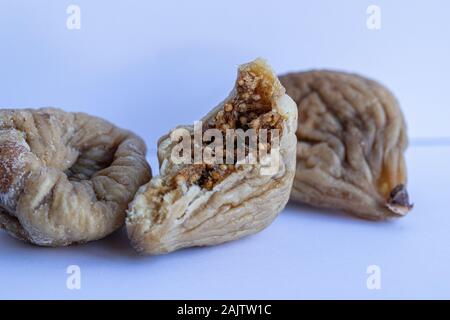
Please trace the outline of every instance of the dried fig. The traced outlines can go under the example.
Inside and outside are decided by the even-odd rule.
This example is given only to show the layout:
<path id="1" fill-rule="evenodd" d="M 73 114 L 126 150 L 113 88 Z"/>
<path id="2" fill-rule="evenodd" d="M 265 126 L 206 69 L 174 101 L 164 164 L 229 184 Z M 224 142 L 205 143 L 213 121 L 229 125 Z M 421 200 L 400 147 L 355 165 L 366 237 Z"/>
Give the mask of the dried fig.
<path id="1" fill-rule="evenodd" d="M 42 246 L 61 246 L 95 240 L 104 237 L 123 225 L 127 206 L 140 186 L 150 180 L 151 172 L 145 158 L 146 147 L 143 141 L 132 133 L 115 127 L 104 120 L 81 113 L 69 113 L 56 109 L 49 108 L 36 110 L 0 110 L 0 226 L 17 238 Z"/>
<path id="2" fill-rule="evenodd" d="M 173 156 L 180 141 L 173 134 L 181 129 L 185 130 L 189 139 L 194 139 L 194 150 L 196 145 L 204 155 L 210 146 L 202 138 L 199 144 L 195 139 L 196 125 L 179 127 L 160 139 L 158 147 L 158 155 L 160 163 L 160 174 L 140 189 L 130 207 L 126 222 L 128 234 L 135 249 L 146 254 L 158 254 L 170 252 L 184 247 L 213 245 L 237 239 L 257 232 L 268 226 L 283 208 L 288 200 L 295 172 L 297 109 L 291 98 L 287 96 L 277 77 L 263 60 L 259 60 L 240 66 L 235 88 L 227 99 L 203 118 L 199 133 L 206 135 L 209 129 L 218 131 L 213 142 L 232 136 L 231 144 L 226 143 L 223 152 L 214 162 L 190 163 L 175 161 Z M 238 141 L 229 133 L 240 130 L 247 132 L 253 129 L 260 135 L 266 129 L 272 133 L 279 132 L 279 144 L 274 143 L 275 139 L 258 139 L 259 149 L 269 151 L 266 156 L 259 156 L 258 161 L 249 163 L 254 151 L 249 149 L 249 141 L 242 158 L 236 157 L 234 146 Z M 274 160 L 279 154 L 279 162 L 269 170 L 268 160 Z M 232 154 L 233 162 L 220 161 Z M 186 160 L 192 160 L 192 154 L 188 153 Z M 245 162 L 239 161 L 245 158 Z"/>
<path id="3" fill-rule="evenodd" d="M 279 78 L 288 93 L 298 105 L 299 113 L 297 166 L 291 198 L 311 205 L 330 208 L 338 208 L 363 218 L 378 220 L 393 217 L 405 216 L 412 207 L 409 202 L 406 186 L 407 173 L 403 154 L 407 146 L 407 136 L 404 119 L 396 99 L 388 90 L 376 82 L 357 75 L 328 71 L 313 71 L 288 74 Z"/>

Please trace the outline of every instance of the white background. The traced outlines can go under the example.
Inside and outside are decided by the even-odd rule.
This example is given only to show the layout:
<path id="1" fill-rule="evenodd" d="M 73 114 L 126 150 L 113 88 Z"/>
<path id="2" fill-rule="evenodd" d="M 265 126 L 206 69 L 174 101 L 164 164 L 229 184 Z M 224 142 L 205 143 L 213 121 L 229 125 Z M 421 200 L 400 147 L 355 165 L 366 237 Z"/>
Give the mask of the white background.
<path id="1" fill-rule="evenodd" d="M 0 232 L 0 298 L 365 298 L 450 298 L 450 215 L 448 211 L 450 146 L 449 101 L 450 48 L 448 14 L 450 7 L 448 1 L 229 1 L 49 1 L 10 1 L 0 0 L 0 107 L 35 107 L 52 106 L 99 115 L 123 127 L 132 129 L 147 141 L 152 169 L 157 173 L 155 154 L 157 138 L 178 124 L 192 124 L 226 96 L 233 85 L 237 65 L 262 56 L 280 73 L 317 68 L 329 68 L 360 73 L 382 82 L 397 95 L 407 120 L 412 145 L 407 152 L 410 194 L 416 208 L 406 218 L 396 221 L 377 223 L 354 219 L 344 214 L 290 204 L 269 228 L 257 235 L 217 247 L 183 250 L 166 256 L 140 257 L 132 251 L 123 232 L 88 245 L 54 249 L 31 247 Z M 74 264 L 80 266 L 82 273 L 82 290 L 68 290 L 66 268 Z M 379 265 L 382 273 L 382 290 L 368 290 L 366 269 L 370 265 Z M 71 3 L 81 7 L 81 30 L 66 29 L 67 8 Z M 372 4 L 381 7 L 381 30 L 368 30 L 366 8 Z"/>

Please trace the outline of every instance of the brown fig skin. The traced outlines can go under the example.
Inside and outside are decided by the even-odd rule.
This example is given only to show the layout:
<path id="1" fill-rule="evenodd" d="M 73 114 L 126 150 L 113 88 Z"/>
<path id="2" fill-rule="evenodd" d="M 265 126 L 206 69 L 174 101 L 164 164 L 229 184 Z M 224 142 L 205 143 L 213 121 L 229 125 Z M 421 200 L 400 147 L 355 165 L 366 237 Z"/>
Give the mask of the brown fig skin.
<path id="1" fill-rule="evenodd" d="M 297 153 L 297 166 L 291 199 L 315 206 L 342 210 L 362 218 L 373 220 L 382 220 L 388 218 L 405 216 L 412 208 L 406 188 L 407 173 L 404 155 L 408 142 L 404 117 L 396 99 L 388 89 L 374 81 L 358 75 L 326 70 L 292 73 L 279 77 L 287 92 L 297 104 L 299 112 L 297 135 L 298 140 Z"/>

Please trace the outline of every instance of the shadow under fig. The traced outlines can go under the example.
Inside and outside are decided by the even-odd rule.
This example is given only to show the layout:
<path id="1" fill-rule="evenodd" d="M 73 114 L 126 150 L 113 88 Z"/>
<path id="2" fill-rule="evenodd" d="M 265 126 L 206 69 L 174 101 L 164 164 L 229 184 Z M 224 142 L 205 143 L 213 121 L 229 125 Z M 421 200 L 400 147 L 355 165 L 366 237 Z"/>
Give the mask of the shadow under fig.
<path id="1" fill-rule="evenodd" d="M 324 217 L 331 218 L 335 220 L 347 221 L 352 223 L 375 224 L 383 224 L 387 222 L 386 220 L 382 221 L 376 220 L 370 220 L 355 216 L 338 209 L 316 207 L 293 200 L 289 200 L 288 204 L 287 204 L 285 209 L 289 209 L 283 211 L 282 214 L 296 215 L 306 217 Z"/>

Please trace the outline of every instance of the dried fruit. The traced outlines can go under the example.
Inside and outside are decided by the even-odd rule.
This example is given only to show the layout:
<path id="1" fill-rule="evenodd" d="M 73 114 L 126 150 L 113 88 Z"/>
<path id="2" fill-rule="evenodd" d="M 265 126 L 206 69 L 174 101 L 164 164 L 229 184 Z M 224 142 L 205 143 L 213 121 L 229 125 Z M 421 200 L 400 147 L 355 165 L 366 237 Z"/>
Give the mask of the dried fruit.
<path id="1" fill-rule="evenodd" d="M 143 141 L 131 132 L 119 129 L 104 120 L 81 113 L 69 113 L 56 109 L 49 108 L 36 110 L 0 110 L 0 226 L 16 237 L 43 246 L 60 246 L 100 239 L 124 224 L 126 208 L 139 187 L 150 180 L 151 172 L 145 158 L 146 147 Z"/>
<path id="2" fill-rule="evenodd" d="M 256 163 L 219 163 L 229 154 L 236 160 L 234 148 L 230 149 L 236 142 L 233 137 L 232 144 L 226 145 L 221 156 L 212 163 L 190 163 L 174 161 L 173 155 L 180 141 L 172 139 L 175 131 L 184 128 L 188 133 L 188 138 L 195 138 L 195 126 L 180 127 L 160 139 L 158 150 L 160 165 L 160 176 L 154 177 L 151 182 L 140 189 L 130 207 L 126 223 L 128 234 L 135 249 L 146 254 L 157 254 L 170 252 L 184 247 L 213 245 L 240 238 L 257 232 L 268 226 L 285 205 L 288 200 L 295 172 L 297 109 L 294 102 L 286 94 L 275 74 L 263 60 L 258 60 L 239 67 L 238 76 L 235 88 L 227 99 L 202 119 L 204 125 L 200 128 L 203 135 L 210 129 L 217 129 L 219 134 L 214 141 L 227 137 L 227 130 L 233 129 L 254 130 L 259 133 L 265 132 L 261 129 L 279 130 L 279 148 L 273 143 L 274 139 L 259 140 L 261 150 L 270 151 L 266 157 L 260 157 Z M 280 160 L 274 171 L 264 171 L 266 160 L 276 158 L 277 150 Z M 204 154 L 211 145 L 194 142 Z M 252 153 L 246 148 L 245 159 L 249 160 Z M 192 160 L 190 152 L 186 160 Z"/>
<path id="3" fill-rule="evenodd" d="M 313 71 L 288 74 L 279 78 L 288 93 L 298 104 L 299 112 L 297 166 L 291 198 L 315 206 L 341 209 L 363 218 L 379 220 L 385 218 L 403 216 L 411 209 L 406 188 L 406 168 L 403 154 L 407 146 L 407 137 L 404 118 L 395 97 L 385 88 L 376 82 L 357 75 L 327 71 Z"/>

